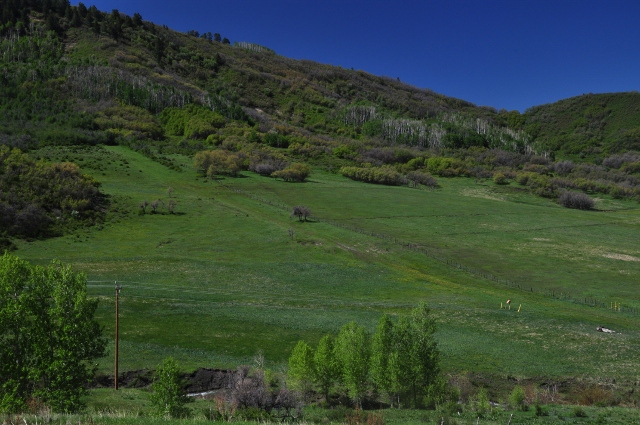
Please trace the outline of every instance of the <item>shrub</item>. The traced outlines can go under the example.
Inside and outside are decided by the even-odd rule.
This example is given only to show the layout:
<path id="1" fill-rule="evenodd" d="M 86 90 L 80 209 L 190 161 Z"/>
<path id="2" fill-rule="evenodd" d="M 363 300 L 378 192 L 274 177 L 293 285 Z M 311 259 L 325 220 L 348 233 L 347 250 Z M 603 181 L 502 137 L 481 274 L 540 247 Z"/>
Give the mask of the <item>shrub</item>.
<path id="1" fill-rule="evenodd" d="M 372 167 L 364 168 L 348 166 L 349 167 L 342 167 L 340 171 L 342 175 L 353 180 L 369 183 L 388 185 L 403 185 L 407 183 L 407 179 L 401 174 L 391 167 Z"/>
<path id="2" fill-rule="evenodd" d="M 530 179 L 532 175 L 532 173 L 528 172 L 522 172 L 517 174 L 516 179 L 515 179 L 517 183 L 524 186 L 528 185 Z"/>
<path id="3" fill-rule="evenodd" d="M 525 402 L 526 395 L 523 387 L 518 385 L 514 388 L 509 396 L 509 403 L 512 408 L 524 411 L 528 408 Z"/>
<path id="4" fill-rule="evenodd" d="M 548 410 L 536 402 L 535 405 L 535 415 L 539 417 L 544 416 L 549 416 L 549 414 Z"/>
<path id="5" fill-rule="evenodd" d="M 285 181 L 304 182 L 311 172 L 311 167 L 305 164 L 294 163 L 288 167 L 282 170 L 277 171 L 272 173 L 272 177 L 281 178 Z"/>
<path id="6" fill-rule="evenodd" d="M 218 113 L 211 110 L 211 109 L 193 104 L 189 104 L 183 108 L 166 108 L 159 116 L 159 120 L 163 123 L 168 134 L 197 139 L 203 139 L 216 132 L 216 129 L 223 127 L 225 123 L 224 117 Z"/>
<path id="7" fill-rule="evenodd" d="M 483 417 L 491 411 L 491 406 L 489 402 L 488 393 L 485 388 L 481 388 L 478 392 L 476 396 L 476 403 L 475 410 L 479 417 Z"/>
<path id="8" fill-rule="evenodd" d="M 409 183 L 416 187 L 421 184 L 430 188 L 434 188 L 438 186 L 437 180 L 434 177 L 427 173 L 423 173 L 418 171 L 412 171 L 405 176 L 409 181 Z"/>
<path id="9" fill-rule="evenodd" d="M 463 163 L 460 160 L 452 158 L 436 157 L 432 157 L 427 160 L 427 168 L 429 172 L 443 177 L 450 177 L 462 175 L 466 173 L 466 170 Z"/>
<path id="10" fill-rule="evenodd" d="M 553 167 L 554 171 L 560 175 L 566 175 L 570 173 L 576 165 L 571 161 L 561 161 L 556 163 Z"/>
<path id="11" fill-rule="evenodd" d="M 504 173 L 500 172 L 496 172 L 493 176 L 493 182 L 499 185 L 504 185 L 509 184 L 509 181 L 507 177 Z"/>
<path id="12" fill-rule="evenodd" d="M 563 191 L 560 195 L 558 199 L 559 204 L 565 207 L 570 208 L 585 210 L 589 210 L 593 208 L 595 204 L 595 201 L 587 195 L 583 193 L 575 192 Z"/>
<path id="13" fill-rule="evenodd" d="M 582 405 L 590 406 L 595 405 L 600 407 L 604 407 L 615 403 L 610 392 L 596 385 L 595 385 L 582 389 L 578 394 L 578 402 Z"/>
<path id="14" fill-rule="evenodd" d="M 528 164 L 522 169 L 527 172 L 532 172 L 540 174 L 546 174 L 549 172 L 549 168 L 547 166 L 540 164 Z"/>
<path id="15" fill-rule="evenodd" d="M 223 150 L 213 150 L 211 151 L 202 151 L 197 153 L 194 157 L 194 166 L 201 172 L 210 177 L 221 174 L 235 176 L 245 167 L 244 163 L 245 155 L 241 153 L 238 154 Z"/>
<path id="16" fill-rule="evenodd" d="M 579 406 L 575 406 L 573 409 L 573 413 L 575 417 L 583 418 L 587 417 L 586 411 L 581 407 Z"/>

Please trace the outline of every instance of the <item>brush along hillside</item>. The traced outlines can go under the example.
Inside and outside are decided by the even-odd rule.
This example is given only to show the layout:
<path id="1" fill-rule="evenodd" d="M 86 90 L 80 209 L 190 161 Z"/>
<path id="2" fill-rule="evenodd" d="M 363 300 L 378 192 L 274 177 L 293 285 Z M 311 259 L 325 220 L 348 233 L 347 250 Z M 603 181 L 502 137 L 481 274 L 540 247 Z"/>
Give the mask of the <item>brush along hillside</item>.
<path id="1" fill-rule="evenodd" d="M 636 94 L 594 95 L 536 108 L 524 114 L 497 111 L 363 72 L 285 58 L 266 48 L 248 43 L 231 43 L 217 34 L 181 33 L 114 11 L 108 13 L 63 2 L 24 1 L 6 2 L 2 10 L 0 133 L 2 151 L 0 207 L 15 214 L 2 216 L 3 243 L 36 264 L 58 259 L 88 274 L 90 294 L 101 299 L 98 315 L 107 335 L 113 335 L 113 281 L 122 283 L 120 362 L 123 370 L 149 368 L 170 354 L 188 368 L 239 365 L 261 350 L 269 362 L 283 363 L 299 339 L 314 344 L 324 335 L 353 320 L 372 331 L 381 314 L 405 315 L 421 301 L 427 301 L 436 316 L 444 370 L 451 372 L 475 371 L 506 377 L 577 377 L 629 383 L 638 377 L 640 252 L 636 243 L 639 225 L 640 159 L 633 133 L 640 125 Z M 29 211 L 36 211 L 47 225 L 33 235 L 21 229 Z M 32 169 L 67 177 L 75 192 L 30 174 Z M 616 335 L 596 332 L 597 325 L 616 330 Z M 105 357 L 99 367 L 108 372 L 113 360 Z M 565 145 L 556 131 L 578 140 Z M 308 214 L 290 215 L 296 206 L 305 207 Z"/>

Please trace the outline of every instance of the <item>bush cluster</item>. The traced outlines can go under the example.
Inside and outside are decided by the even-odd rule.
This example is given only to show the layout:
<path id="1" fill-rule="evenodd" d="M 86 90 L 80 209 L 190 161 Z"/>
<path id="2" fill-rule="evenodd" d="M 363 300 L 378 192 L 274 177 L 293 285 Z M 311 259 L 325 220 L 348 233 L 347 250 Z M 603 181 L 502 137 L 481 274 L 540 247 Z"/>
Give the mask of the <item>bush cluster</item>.
<path id="1" fill-rule="evenodd" d="M 565 207 L 570 208 L 585 210 L 591 210 L 595 205 L 595 201 L 586 194 L 577 192 L 563 191 L 560 195 L 558 199 L 559 204 Z"/>
<path id="2" fill-rule="evenodd" d="M 283 169 L 274 172 L 270 175 L 275 178 L 280 178 L 285 181 L 294 182 L 304 182 L 311 173 L 311 167 L 305 164 L 295 163 Z"/>
<path id="3" fill-rule="evenodd" d="M 248 159 L 244 153 L 235 153 L 223 150 L 199 151 L 194 157 L 194 166 L 202 173 L 212 178 L 218 175 L 222 175 L 237 176 L 240 171 L 247 168 Z"/>
<path id="4" fill-rule="evenodd" d="M 393 168 L 388 166 L 378 167 L 372 167 L 364 168 L 352 166 L 345 166 L 340 169 L 340 173 L 344 176 L 353 180 L 369 183 L 388 185 L 405 185 L 408 181 L 405 176 L 402 175 Z"/>
<path id="5" fill-rule="evenodd" d="M 99 191 L 99 183 L 91 177 L 81 174 L 78 167 L 71 163 L 46 164 L 34 161 L 17 149 L 10 149 L 5 146 L 0 146 L 0 227 L 6 236 L 15 236 L 34 237 L 45 236 L 53 230 L 54 223 L 69 220 L 92 220 L 101 215 L 101 210 L 106 200 Z"/>
<path id="6" fill-rule="evenodd" d="M 225 118 L 221 115 L 205 107 L 193 104 L 189 104 L 182 108 L 165 108 L 159 116 L 159 119 L 163 124 L 167 133 L 172 135 L 181 136 L 191 139 L 204 139 L 215 132 L 225 124 Z"/>

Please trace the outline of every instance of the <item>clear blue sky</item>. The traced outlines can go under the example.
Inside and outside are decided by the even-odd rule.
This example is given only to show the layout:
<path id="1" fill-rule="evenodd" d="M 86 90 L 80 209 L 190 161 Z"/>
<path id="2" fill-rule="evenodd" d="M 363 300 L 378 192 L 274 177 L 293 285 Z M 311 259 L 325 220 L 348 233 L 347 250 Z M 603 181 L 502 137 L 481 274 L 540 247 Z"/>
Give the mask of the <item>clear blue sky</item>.
<path id="1" fill-rule="evenodd" d="M 640 90 L 640 0 L 437 0 L 389 1 L 373 0 L 97 0 L 84 2 L 88 6 L 94 4 L 102 11 L 118 10 L 130 15 L 138 11 L 144 19 L 184 32 L 193 29 L 203 32 L 218 33 L 232 41 L 247 41 L 266 46 L 287 57 L 312 60 L 396 78 L 416 86 L 470 101 L 476 104 L 521 111 L 529 107 L 581 94 Z"/>

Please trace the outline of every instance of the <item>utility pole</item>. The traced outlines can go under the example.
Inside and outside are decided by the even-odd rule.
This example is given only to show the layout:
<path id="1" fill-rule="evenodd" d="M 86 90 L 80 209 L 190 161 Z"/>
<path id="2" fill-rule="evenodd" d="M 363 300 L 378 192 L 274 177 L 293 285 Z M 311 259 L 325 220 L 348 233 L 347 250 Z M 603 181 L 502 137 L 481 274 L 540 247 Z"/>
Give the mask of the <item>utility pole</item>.
<path id="1" fill-rule="evenodd" d="M 115 390 L 118 390 L 118 353 L 119 331 L 119 315 L 118 311 L 119 303 L 119 293 L 122 287 L 115 282 L 115 365 L 114 382 L 114 386 Z"/>

